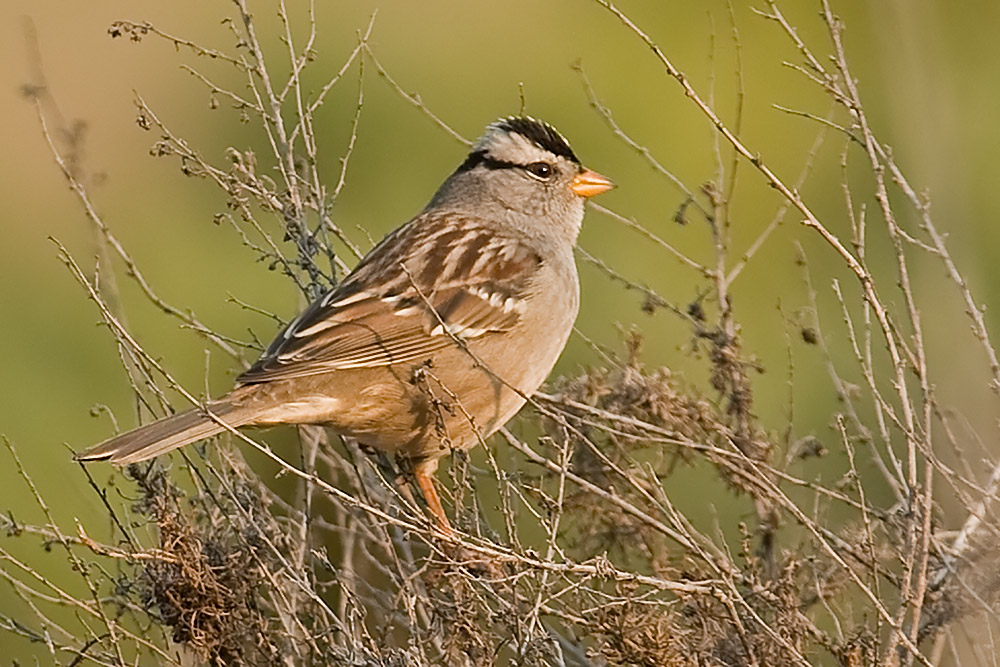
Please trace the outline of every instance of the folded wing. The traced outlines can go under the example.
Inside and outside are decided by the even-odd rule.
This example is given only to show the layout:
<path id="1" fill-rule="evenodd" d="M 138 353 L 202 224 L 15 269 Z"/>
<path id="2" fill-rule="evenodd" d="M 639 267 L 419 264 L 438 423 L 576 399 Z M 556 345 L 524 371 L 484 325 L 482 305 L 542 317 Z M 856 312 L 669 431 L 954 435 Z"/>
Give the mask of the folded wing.
<path id="1" fill-rule="evenodd" d="M 444 232 L 427 233 L 419 218 L 394 234 L 404 236 L 391 244 L 395 252 L 386 251 L 387 243 L 380 243 L 337 288 L 318 300 L 288 325 L 256 364 L 237 379 L 244 384 L 272 381 L 348 369 L 367 368 L 417 362 L 452 344 L 512 328 L 519 320 L 532 278 L 541 262 L 535 252 L 468 219 Z"/>

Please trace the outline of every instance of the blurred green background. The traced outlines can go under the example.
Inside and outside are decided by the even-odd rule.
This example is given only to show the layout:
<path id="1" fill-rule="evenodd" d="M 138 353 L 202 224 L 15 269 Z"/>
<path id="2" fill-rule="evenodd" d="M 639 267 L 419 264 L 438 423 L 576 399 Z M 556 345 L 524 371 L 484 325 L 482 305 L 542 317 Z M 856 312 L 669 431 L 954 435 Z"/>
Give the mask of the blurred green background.
<path id="1" fill-rule="evenodd" d="M 68 124 L 84 123 L 82 162 L 96 206 L 164 300 L 189 309 L 213 329 L 247 340 L 249 328 L 268 341 L 276 324 L 229 302 L 231 296 L 289 318 L 302 304 L 288 280 L 255 260 L 231 226 L 212 224 L 225 199 L 209 182 L 182 177 L 174 160 L 150 158 L 149 146 L 159 137 L 136 126 L 133 90 L 210 161 L 224 165 L 226 147 L 264 149 L 259 126 L 242 123 L 223 98 L 214 110 L 209 92 L 180 66 L 186 63 L 243 92 L 243 84 L 231 68 L 150 37 L 138 44 L 107 36 L 114 20 L 149 21 L 166 32 L 229 52 L 228 3 L 60 2 L 49 0 L 5 0 L 0 5 L 0 196 L 0 370 L 0 433 L 10 439 L 62 525 L 99 523 L 104 513 L 66 448 L 80 449 L 113 433 L 107 416 L 91 416 L 93 406 L 108 405 L 124 426 L 135 425 L 134 403 L 114 345 L 95 309 L 58 259 L 50 236 L 65 244 L 88 271 L 95 267 L 94 237 L 79 205 L 52 161 L 22 86 L 34 80 L 30 34 L 34 29 L 46 80 Z M 642 44 L 597 3 L 574 0 L 479 2 L 362 1 L 320 4 L 317 58 L 309 74 L 313 88 L 338 69 L 377 8 L 371 46 L 391 76 L 469 140 L 496 117 L 524 110 L 558 126 L 587 165 L 613 178 L 620 187 L 599 202 L 637 220 L 698 260 L 711 261 L 711 239 L 704 224 L 677 225 L 672 219 L 684 196 L 611 133 L 589 105 L 573 63 L 580 61 L 597 93 L 622 126 L 695 191 L 716 173 L 712 130 Z M 1000 4 L 984 0 L 956 6 L 944 0 L 882 0 L 838 3 L 850 57 L 872 120 L 913 183 L 931 194 L 936 219 L 981 303 L 996 303 L 999 284 L 994 278 L 999 207 L 995 162 L 1000 146 L 1000 58 L 995 56 Z M 757 412 L 768 429 L 783 430 L 788 409 L 786 329 L 791 331 L 796 369 L 794 434 L 827 437 L 836 399 L 816 349 L 803 347 L 787 323 L 806 302 L 793 242 L 802 242 L 814 264 L 831 334 L 841 322 L 829 289 L 831 275 L 840 276 L 826 249 L 790 216 L 736 283 L 734 301 L 747 349 L 768 371 L 755 379 Z M 415 213 L 463 157 L 465 148 L 390 89 L 367 62 L 358 140 L 334 220 L 366 248 L 366 230 L 377 238 Z M 816 87 L 782 63 L 799 58 L 779 28 L 754 14 L 749 3 L 735 1 L 746 97 L 741 137 L 788 182 L 795 181 L 818 127 L 774 109 L 774 103 L 825 116 L 830 104 Z M 736 58 L 725 4 L 622 1 L 622 6 L 707 96 L 714 80 L 716 105 L 731 123 L 736 102 Z M 931 367 L 943 402 L 958 406 L 982 435 L 993 436 L 997 413 L 986 370 L 939 264 L 920 261 L 916 278 L 930 331 Z M 646 363 L 669 365 L 706 394 L 705 362 L 691 356 L 692 332 L 670 313 L 643 314 L 641 295 L 624 291 L 586 265 L 580 331 L 599 343 L 619 348 L 622 329 L 638 325 L 646 335 Z M 159 313 L 121 273 L 122 298 L 133 334 L 194 394 L 226 390 L 238 369 L 219 355 L 206 356 L 201 338 Z M 591 211 L 580 244 L 632 280 L 648 284 L 677 305 L 689 304 L 705 286 L 700 277 L 622 226 Z M 355 65 L 318 116 L 318 135 L 328 186 L 335 184 L 357 99 L 358 71 Z M 737 258 L 769 222 L 779 201 L 744 164 L 734 209 L 732 258 Z M 846 231 L 837 160 L 842 141 L 830 136 L 803 194 L 835 231 Z M 25 521 L 44 522 L 5 452 L 0 452 L 0 508 Z M 795 2 L 785 8 L 805 38 L 822 50 L 827 45 L 816 2 Z M 273 3 L 253 2 L 275 72 L 286 72 Z M 596 358 L 578 336 L 556 370 L 569 375 Z M 698 498 L 695 485 L 681 480 L 670 493 L 724 514 L 732 498 Z M 803 464 L 800 475 L 835 477 L 843 472 L 843 453 L 834 450 L 830 463 Z M 0 657 L 31 656 L 31 650 L 0 633 Z M 0 583 L 0 614 L 14 607 L 9 591 Z"/>

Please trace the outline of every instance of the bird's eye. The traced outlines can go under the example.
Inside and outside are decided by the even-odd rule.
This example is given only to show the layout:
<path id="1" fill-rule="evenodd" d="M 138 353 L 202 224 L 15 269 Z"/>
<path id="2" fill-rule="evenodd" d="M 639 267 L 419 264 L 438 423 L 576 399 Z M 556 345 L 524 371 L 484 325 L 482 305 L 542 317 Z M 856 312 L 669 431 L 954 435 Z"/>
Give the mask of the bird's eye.
<path id="1" fill-rule="evenodd" d="M 554 174 L 553 166 L 545 162 L 536 162 L 527 165 L 526 170 L 532 175 L 540 179 L 548 179 Z"/>

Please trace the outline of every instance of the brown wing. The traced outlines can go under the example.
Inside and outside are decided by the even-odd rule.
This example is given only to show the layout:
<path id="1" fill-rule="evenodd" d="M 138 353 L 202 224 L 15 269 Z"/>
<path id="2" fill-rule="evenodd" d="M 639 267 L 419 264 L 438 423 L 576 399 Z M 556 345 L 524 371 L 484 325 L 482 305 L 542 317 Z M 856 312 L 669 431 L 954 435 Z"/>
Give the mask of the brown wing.
<path id="1" fill-rule="evenodd" d="M 383 366 L 418 361 L 455 342 L 451 336 L 468 339 L 509 329 L 520 319 L 523 300 L 541 261 L 538 255 L 515 240 L 499 235 L 479 220 L 450 214 L 449 219 L 419 218 L 393 233 L 371 251 L 339 287 L 315 302 L 287 326 L 257 363 L 237 379 L 241 383 L 263 382 L 348 369 Z"/>

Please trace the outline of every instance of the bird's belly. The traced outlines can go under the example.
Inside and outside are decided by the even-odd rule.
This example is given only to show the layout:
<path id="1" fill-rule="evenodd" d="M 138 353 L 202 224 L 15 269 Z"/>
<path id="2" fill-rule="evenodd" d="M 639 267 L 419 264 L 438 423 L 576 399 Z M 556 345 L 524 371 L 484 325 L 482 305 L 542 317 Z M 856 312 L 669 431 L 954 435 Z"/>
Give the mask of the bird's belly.
<path id="1" fill-rule="evenodd" d="M 314 397 L 302 399 L 301 384 L 297 385 L 295 398 L 283 404 L 273 417 L 274 422 L 322 423 L 375 449 L 413 459 L 439 458 L 452 449 L 470 449 L 507 423 L 551 372 L 573 328 L 578 301 L 575 288 L 565 291 L 565 298 L 545 308 L 526 309 L 532 314 L 510 330 L 486 334 L 466 340 L 466 350 L 456 343 L 436 352 L 421 361 L 382 367 L 333 371 L 315 377 L 308 393 Z"/>
<path id="2" fill-rule="evenodd" d="M 506 378 L 499 378 L 489 371 L 489 354 L 478 364 L 464 351 L 443 350 L 423 364 L 409 366 L 404 374 L 400 369 L 385 369 L 380 378 L 375 378 L 351 399 L 350 407 L 328 421 L 334 429 L 376 449 L 414 459 L 435 458 L 445 455 L 452 449 L 469 449 L 498 429 L 512 417 L 525 402 L 520 392 L 528 394 L 538 386 L 525 386 L 539 374 L 533 371 L 527 379 L 522 372 Z"/>

